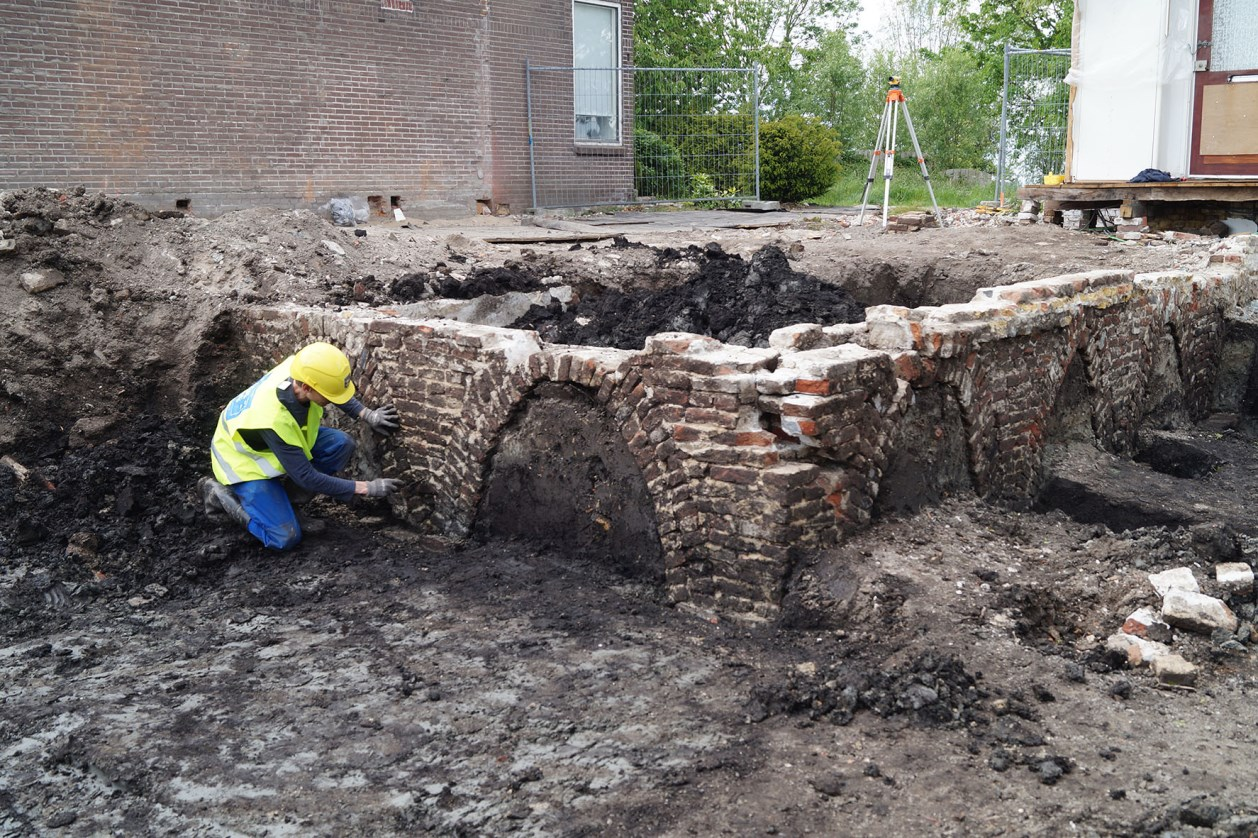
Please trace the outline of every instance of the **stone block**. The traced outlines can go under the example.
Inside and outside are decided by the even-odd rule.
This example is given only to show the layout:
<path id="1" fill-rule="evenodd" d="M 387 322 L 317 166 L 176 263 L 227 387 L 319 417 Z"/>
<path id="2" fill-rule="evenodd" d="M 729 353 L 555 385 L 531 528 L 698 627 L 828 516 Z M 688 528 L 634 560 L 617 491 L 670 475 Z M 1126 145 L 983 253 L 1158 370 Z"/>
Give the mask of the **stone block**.
<path id="1" fill-rule="evenodd" d="M 25 272 L 20 275 L 20 284 L 23 289 L 32 295 L 44 292 L 60 285 L 66 282 L 65 276 L 55 269 L 48 268 L 39 270 Z"/>
<path id="2" fill-rule="evenodd" d="M 1151 665 L 1151 670 L 1160 683 L 1167 685 L 1182 686 L 1193 686 L 1196 681 L 1198 668 L 1178 654 L 1169 654 L 1155 659 Z"/>
<path id="3" fill-rule="evenodd" d="M 858 323 L 842 324 L 835 324 L 823 327 L 823 333 L 824 341 L 822 345 L 831 346 L 849 343 L 867 331 L 867 324 L 863 321 Z"/>
<path id="4" fill-rule="evenodd" d="M 1163 600 L 1162 612 L 1165 620 L 1172 625 L 1192 631 L 1207 634 L 1221 628 L 1229 632 L 1235 632 L 1239 625 L 1238 618 L 1222 600 L 1202 594 L 1175 588 L 1168 591 Z"/>
<path id="5" fill-rule="evenodd" d="M 777 329 L 770 334 L 769 341 L 769 346 L 774 349 L 803 351 L 814 348 L 821 342 L 823 335 L 821 324 L 807 323 L 801 323 Z"/>
<path id="6" fill-rule="evenodd" d="M 1117 652 L 1126 656 L 1129 664 L 1134 667 L 1148 664 L 1160 657 L 1171 654 L 1171 649 L 1165 644 L 1120 632 L 1108 637 L 1106 644 L 1107 650 Z"/>
<path id="7" fill-rule="evenodd" d="M 650 355 L 676 355 L 719 351 L 725 345 L 717 339 L 690 333 L 670 332 L 664 332 L 647 338 L 644 345 L 644 351 Z"/>
<path id="8" fill-rule="evenodd" d="M 784 463 L 766 471 L 764 475 L 765 484 L 772 486 L 797 487 L 804 486 L 816 480 L 821 475 L 821 469 L 816 465 L 804 463 Z"/>
<path id="9" fill-rule="evenodd" d="M 862 342 L 870 348 L 892 351 L 914 349 L 916 344 L 914 330 L 908 320 L 890 317 L 881 318 L 876 320 L 869 314 L 872 309 L 866 309 L 867 329 Z M 874 308 L 893 308 L 888 306 Z"/>
<path id="10" fill-rule="evenodd" d="M 1132 613 L 1122 625 L 1122 632 L 1131 635 L 1145 639 L 1165 643 L 1170 642 L 1173 633 L 1170 625 L 1163 621 L 1155 609 L 1148 607 L 1143 607 Z"/>
<path id="11" fill-rule="evenodd" d="M 1216 580 L 1222 590 L 1231 596 L 1250 596 L 1254 590 L 1254 572 L 1251 566 L 1244 562 L 1233 562 L 1231 563 L 1221 563 L 1215 566 Z"/>
<path id="12" fill-rule="evenodd" d="M 1186 567 L 1180 567 L 1147 576 L 1159 596 L 1165 597 L 1170 590 L 1179 590 L 1191 592 L 1199 592 L 1200 588 L 1190 569 Z"/>

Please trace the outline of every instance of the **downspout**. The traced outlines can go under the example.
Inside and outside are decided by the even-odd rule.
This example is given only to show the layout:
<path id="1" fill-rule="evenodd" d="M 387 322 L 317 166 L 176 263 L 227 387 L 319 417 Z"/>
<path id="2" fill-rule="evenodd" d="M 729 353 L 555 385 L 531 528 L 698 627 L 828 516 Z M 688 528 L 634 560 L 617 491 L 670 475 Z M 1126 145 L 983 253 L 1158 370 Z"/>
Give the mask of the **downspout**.
<path id="1" fill-rule="evenodd" d="M 1165 90 L 1165 83 L 1164 79 L 1165 71 L 1166 49 L 1170 32 L 1170 14 L 1171 0 L 1163 0 L 1164 23 L 1162 41 L 1159 46 L 1157 67 L 1155 76 L 1156 80 L 1153 120 L 1153 128 L 1152 153 L 1150 166 L 1154 168 L 1162 168 L 1160 156 L 1162 144 L 1162 134 L 1161 115 Z"/>

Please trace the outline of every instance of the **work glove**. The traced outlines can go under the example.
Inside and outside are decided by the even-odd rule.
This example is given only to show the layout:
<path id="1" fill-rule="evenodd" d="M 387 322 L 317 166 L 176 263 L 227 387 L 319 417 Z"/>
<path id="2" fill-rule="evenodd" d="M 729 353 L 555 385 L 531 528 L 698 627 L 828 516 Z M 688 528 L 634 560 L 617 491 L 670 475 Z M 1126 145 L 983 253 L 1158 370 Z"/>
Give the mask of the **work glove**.
<path id="1" fill-rule="evenodd" d="M 391 478 L 378 478 L 367 482 L 367 497 L 384 497 L 400 489 L 402 483 L 400 480 Z"/>
<path id="2" fill-rule="evenodd" d="M 366 409 L 360 414 L 360 418 L 367 422 L 374 431 L 383 435 L 389 435 L 399 427 L 399 415 L 395 406 L 391 403 L 382 406 L 377 409 Z"/>

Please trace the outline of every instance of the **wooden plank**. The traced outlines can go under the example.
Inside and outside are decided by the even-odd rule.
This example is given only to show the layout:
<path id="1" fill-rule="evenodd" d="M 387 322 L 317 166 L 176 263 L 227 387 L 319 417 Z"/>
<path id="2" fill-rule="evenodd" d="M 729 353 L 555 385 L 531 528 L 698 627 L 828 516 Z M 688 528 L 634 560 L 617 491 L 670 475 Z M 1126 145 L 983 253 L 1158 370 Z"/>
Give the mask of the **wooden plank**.
<path id="1" fill-rule="evenodd" d="M 548 233 L 502 235 L 479 237 L 482 241 L 492 244 L 532 244 L 555 243 L 571 243 L 597 241 L 614 238 L 621 234 L 615 231 L 605 233 Z"/>
<path id="2" fill-rule="evenodd" d="M 1175 182 L 1134 184 L 1123 182 L 1077 182 L 1054 186 L 1024 186 L 1017 192 L 1020 198 L 1033 200 L 1080 201 L 1121 201 L 1126 200 L 1157 201 L 1208 201 L 1239 202 L 1258 201 L 1258 180 L 1221 182 L 1195 180 Z"/>

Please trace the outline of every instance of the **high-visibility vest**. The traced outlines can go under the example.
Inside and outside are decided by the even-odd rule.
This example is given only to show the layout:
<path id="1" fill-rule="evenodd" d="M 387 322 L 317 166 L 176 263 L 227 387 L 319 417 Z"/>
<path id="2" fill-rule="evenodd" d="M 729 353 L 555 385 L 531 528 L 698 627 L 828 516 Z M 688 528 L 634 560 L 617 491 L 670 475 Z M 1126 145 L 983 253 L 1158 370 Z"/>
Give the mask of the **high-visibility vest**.
<path id="1" fill-rule="evenodd" d="M 278 459 L 269 448 L 258 450 L 251 447 L 241 437 L 241 430 L 272 430 L 286 443 L 301 448 L 309 461 L 321 422 L 323 407 L 311 401 L 305 426 L 300 426 L 286 406 L 279 400 L 276 390 L 288 381 L 292 360 L 290 356 L 230 402 L 221 414 L 211 445 L 213 471 L 218 482 L 230 485 L 248 481 L 282 476 L 285 472 Z"/>

